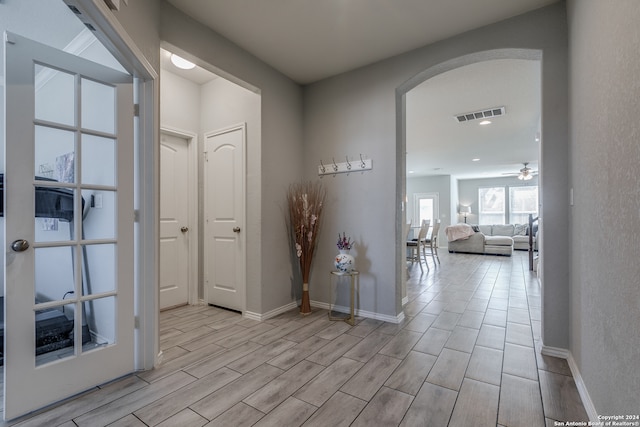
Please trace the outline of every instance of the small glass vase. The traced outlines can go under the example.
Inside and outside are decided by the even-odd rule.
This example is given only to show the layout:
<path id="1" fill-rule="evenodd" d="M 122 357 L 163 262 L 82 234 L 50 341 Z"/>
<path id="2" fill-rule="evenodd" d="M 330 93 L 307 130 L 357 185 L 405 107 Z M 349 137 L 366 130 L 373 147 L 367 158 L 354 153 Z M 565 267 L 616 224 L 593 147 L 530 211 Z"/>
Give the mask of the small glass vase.
<path id="1" fill-rule="evenodd" d="M 355 269 L 355 261 L 354 256 L 350 255 L 349 250 L 339 250 L 339 254 L 336 255 L 334 265 L 337 271 L 343 273 L 349 273 Z"/>

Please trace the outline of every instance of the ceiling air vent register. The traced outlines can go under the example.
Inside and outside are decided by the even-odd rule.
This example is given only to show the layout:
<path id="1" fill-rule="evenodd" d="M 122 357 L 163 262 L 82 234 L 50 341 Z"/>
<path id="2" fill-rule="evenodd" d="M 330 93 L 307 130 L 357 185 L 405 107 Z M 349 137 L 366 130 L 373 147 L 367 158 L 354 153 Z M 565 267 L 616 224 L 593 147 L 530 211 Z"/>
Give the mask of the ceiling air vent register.
<path id="1" fill-rule="evenodd" d="M 489 109 L 461 114 L 456 115 L 455 118 L 459 123 L 471 121 L 479 119 L 483 119 L 501 116 L 505 114 L 505 107 L 495 107 Z"/>

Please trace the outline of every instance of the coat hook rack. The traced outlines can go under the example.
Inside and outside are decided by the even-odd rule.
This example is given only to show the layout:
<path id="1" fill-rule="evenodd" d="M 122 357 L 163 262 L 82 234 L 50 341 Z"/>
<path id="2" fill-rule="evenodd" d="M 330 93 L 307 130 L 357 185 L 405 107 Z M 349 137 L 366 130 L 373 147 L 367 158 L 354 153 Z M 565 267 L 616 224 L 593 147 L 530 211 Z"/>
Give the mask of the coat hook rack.
<path id="1" fill-rule="evenodd" d="M 355 164 L 350 161 L 348 156 L 346 156 L 346 162 L 336 163 L 335 158 L 332 158 L 332 163 L 329 165 L 325 165 L 321 159 L 318 168 L 318 175 L 321 176 L 330 174 L 335 176 L 336 174 L 345 173 L 361 172 L 369 170 L 372 170 L 372 159 L 365 159 L 361 153 L 359 156 L 361 162 L 355 162 Z"/>

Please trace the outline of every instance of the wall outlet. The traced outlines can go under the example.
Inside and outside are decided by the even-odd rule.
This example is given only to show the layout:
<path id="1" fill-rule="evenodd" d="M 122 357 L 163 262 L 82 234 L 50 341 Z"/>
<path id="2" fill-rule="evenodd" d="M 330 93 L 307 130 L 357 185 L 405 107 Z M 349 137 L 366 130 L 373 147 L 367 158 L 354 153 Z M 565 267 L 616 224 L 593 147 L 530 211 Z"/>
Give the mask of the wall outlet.
<path id="1" fill-rule="evenodd" d="M 101 194 L 96 194 L 93 199 L 94 205 L 93 207 L 97 209 L 99 209 L 103 208 L 103 198 Z"/>

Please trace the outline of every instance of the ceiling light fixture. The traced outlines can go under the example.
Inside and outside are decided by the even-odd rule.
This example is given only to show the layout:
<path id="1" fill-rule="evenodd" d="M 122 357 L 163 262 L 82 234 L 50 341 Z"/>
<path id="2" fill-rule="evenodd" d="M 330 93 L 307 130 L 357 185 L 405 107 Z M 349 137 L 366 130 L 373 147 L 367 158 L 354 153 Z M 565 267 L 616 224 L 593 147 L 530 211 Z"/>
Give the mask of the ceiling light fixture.
<path id="1" fill-rule="evenodd" d="M 483 120 L 485 121 L 479 122 L 479 126 L 480 125 L 484 126 L 485 125 L 491 124 L 492 122 L 488 120 Z"/>
<path id="2" fill-rule="evenodd" d="M 532 179 L 533 177 L 533 176 L 527 169 L 526 171 L 522 171 L 518 176 L 517 178 L 520 180 L 527 181 Z"/>
<path id="3" fill-rule="evenodd" d="M 172 63 L 177 67 L 181 69 L 188 70 L 195 68 L 195 64 L 175 54 L 171 54 L 170 58 Z"/>
<path id="4" fill-rule="evenodd" d="M 471 160 L 474 162 L 480 161 L 480 159 L 479 158 L 475 158 Z"/>

